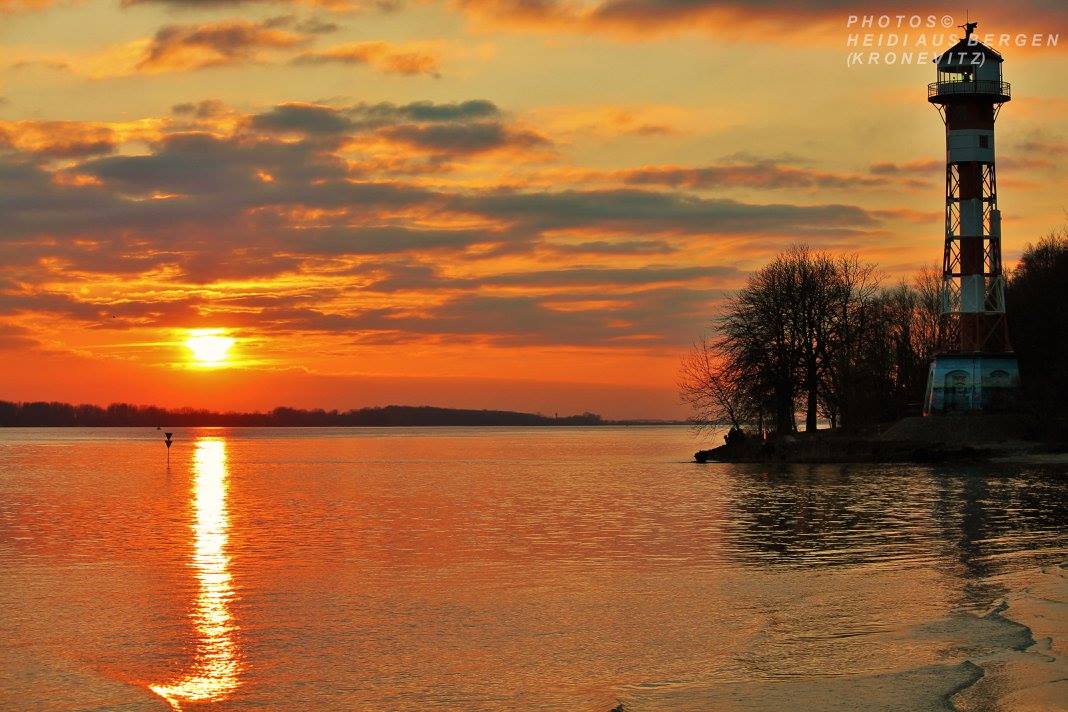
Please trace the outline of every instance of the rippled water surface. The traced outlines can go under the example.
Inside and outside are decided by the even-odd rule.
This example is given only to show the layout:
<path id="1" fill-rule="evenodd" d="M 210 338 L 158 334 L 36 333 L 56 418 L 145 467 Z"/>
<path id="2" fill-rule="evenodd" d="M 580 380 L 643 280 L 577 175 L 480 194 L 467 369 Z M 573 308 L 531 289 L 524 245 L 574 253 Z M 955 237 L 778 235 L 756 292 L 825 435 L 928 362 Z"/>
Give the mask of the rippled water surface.
<path id="1" fill-rule="evenodd" d="M 0 706 L 5 709 L 466 710 L 634 710 L 945 709 L 949 695 L 977 678 L 971 659 L 1032 643 L 1029 631 L 991 609 L 1066 558 L 1068 485 L 1063 467 L 737 466 L 687 462 L 698 444 L 686 427 L 502 429 L 206 429 L 178 431 L 169 462 L 159 431 L 135 429 L 0 430 Z"/>

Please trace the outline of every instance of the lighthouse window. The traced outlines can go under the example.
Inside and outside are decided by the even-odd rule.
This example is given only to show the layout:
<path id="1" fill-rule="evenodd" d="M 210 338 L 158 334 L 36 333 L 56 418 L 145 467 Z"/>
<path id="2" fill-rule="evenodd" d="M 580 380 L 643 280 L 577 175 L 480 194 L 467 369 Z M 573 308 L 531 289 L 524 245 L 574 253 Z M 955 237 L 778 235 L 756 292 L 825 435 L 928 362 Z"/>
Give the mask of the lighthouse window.
<path id="1" fill-rule="evenodd" d="M 989 148 L 989 137 L 985 135 L 981 135 L 978 137 L 979 143 L 979 148 Z"/>

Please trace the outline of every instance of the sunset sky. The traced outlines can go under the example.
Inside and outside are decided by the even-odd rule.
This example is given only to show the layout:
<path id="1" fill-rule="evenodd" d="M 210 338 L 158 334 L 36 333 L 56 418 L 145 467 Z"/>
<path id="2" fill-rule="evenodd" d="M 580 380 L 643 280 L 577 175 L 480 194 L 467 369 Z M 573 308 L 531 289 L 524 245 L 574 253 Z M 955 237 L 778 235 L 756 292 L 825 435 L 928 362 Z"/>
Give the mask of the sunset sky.
<path id="1" fill-rule="evenodd" d="M 941 259 L 945 133 L 925 94 L 935 70 L 926 62 L 848 65 L 850 35 L 955 37 L 963 8 L 904 2 L 889 8 L 831 0 L 783 3 L 731 0 L 243 0 L 0 0 L 0 399 L 259 409 L 282 405 L 341 408 L 398 403 L 558 412 L 595 411 L 610 417 L 682 417 L 675 386 L 680 356 L 750 270 L 793 242 L 859 255 L 882 266 L 889 284 Z M 1049 46 L 1068 16 L 1062 0 L 970 3 L 982 33 L 1011 34 L 1011 46 L 999 46 L 1014 97 L 998 121 L 998 173 L 1006 261 L 1010 266 L 1024 245 L 1065 222 L 1068 190 L 1068 36 Z M 886 12 L 936 18 L 934 28 L 862 28 L 848 18 Z"/>

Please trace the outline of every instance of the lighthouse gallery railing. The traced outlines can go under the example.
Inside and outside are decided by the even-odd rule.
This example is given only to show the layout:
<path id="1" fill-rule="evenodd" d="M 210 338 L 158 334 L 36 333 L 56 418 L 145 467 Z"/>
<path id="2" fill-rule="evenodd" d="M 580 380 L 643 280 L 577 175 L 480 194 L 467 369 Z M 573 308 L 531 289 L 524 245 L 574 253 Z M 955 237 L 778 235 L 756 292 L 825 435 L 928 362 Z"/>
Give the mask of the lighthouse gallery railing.
<path id="1" fill-rule="evenodd" d="M 928 85 L 928 97 L 961 94 L 980 94 L 1011 97 L 1011 87 L 1008 82 L 989 80 L 979 80 L 977 81 L 940 82 L 933 82 Z"/>

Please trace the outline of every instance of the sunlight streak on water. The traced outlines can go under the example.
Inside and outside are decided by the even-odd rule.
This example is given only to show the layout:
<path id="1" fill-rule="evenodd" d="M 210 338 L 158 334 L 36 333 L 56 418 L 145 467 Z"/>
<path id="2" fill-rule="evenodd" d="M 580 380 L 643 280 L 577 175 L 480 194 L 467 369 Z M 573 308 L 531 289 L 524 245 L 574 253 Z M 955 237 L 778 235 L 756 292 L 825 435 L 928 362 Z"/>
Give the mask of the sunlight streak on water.
<path id="1" fill-rule="evenodd" d="M 162 697 L 177 711 L 185 701 L 214 701 L 226 699 L 238 686 L 241 668 L 234 636 L 237 628 L 229 608 L 233 592 L 226 548 L 228 538 L 229 518 L 226 501 L 228 488 L 225 441 L 217 438 L 201 438 L 195 444 L 192 491 L 195 519 L 192 527 L 196 551 L 192 563 L 198 583 L 198 592 L 192 619 L 198 637 L 196 655 L 190 672 L 173 683 L 149 686 L 151 690 Z"/>

